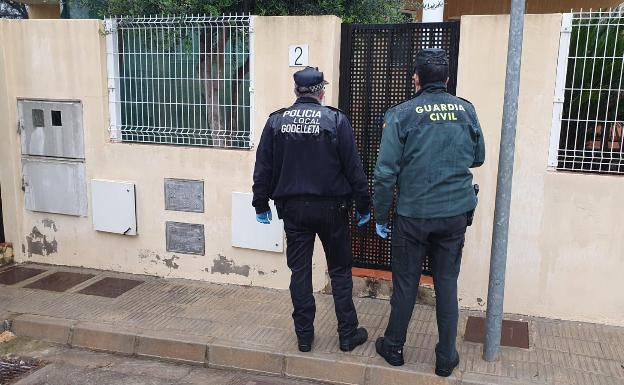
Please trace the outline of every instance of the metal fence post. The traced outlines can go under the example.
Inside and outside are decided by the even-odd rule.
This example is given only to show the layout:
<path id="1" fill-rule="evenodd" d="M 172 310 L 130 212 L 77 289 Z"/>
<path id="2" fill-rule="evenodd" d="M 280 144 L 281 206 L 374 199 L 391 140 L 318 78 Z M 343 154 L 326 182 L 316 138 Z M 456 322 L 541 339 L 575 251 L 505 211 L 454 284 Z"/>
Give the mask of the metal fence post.
<path id="1" fill-rule="evenodd" d="M 512 0 L 511 7 L 504 103 L 497 183 L 493 237 L 491 254 L 486 324 L 486 334 L 484 350 L 484 360 L 493 361 L 499 357 L 502 324 L 508 237 L 513 171 L 517 114 L 523 35 L 525 0 Z"/>

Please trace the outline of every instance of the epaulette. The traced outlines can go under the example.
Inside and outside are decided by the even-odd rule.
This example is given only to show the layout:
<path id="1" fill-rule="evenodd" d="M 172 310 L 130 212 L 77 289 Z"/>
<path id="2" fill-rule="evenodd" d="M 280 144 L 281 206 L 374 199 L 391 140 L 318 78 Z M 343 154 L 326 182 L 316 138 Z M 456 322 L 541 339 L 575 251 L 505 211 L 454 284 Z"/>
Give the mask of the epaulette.
<path id="1" fill-rule="evenodd" d="M 346 115 L 346 113 L 340 109 L 332 106 L 327 105 L 324 107 L 326 107 L 334 111 L 339 112 Z"/>
<path id="2" fill-rule="evenodd" d="M 420 95 L 415 95 L 407 99 L 393 105 L 392 105 L 385 110 L 388 110 L 395 107 L 399 106 L 412 100 L 418 97 Z"/>
<path id="3" fill-rule="evenodd" d="M 328 106 L 324 106 L 335 112 L 337 112 L 346 118 L 350 125 L 351 123 L 351 119 L 345 112 L 338 108 L 331 106 L 330 106 L 326 105 Z"/>
<path id="4" fill-rule="evenodd" d="M 275 111 L 269 114 L 269 116 L 275 115 L 276 114 L 280 114 L 288 109 L 289 108 L 282 108 L 280 109 Z"/>
<path id="5" fill-rule="evenodd" d="M 464 98 L 458 96 L 456 97 L 466 102 L 471 105 L 473 104 L 468 100 Z"/>

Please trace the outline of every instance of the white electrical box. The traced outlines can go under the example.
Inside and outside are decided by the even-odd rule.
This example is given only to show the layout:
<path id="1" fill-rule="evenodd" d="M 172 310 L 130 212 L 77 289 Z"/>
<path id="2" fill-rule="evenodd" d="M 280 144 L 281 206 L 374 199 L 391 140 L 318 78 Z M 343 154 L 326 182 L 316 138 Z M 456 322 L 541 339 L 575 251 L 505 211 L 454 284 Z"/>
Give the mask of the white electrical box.
<path id="1" fill-rule="evenodd" d="M 284 236 L 283 221 L 278 219 L 276 210 L 272 201 L 270 204 L 273 219 L 270 224 L 262 224 L 257 222 L 255 210 L 252 206 L 252 199 L 253 195 L 249 193 L 245 193 L 233 192 L 232 197 L 232 246 L 237 247 L 258 250 L 283 253 L 284 249 Z"/>
<path id="2" fill-rule="evenodd" d="M 93 225 L 95 230 L 105 232 L 127 235 L 137 235 L 136 204 L 135 186 L 133 183 L 103 180 L 92 180 L 91 184 Z"/>

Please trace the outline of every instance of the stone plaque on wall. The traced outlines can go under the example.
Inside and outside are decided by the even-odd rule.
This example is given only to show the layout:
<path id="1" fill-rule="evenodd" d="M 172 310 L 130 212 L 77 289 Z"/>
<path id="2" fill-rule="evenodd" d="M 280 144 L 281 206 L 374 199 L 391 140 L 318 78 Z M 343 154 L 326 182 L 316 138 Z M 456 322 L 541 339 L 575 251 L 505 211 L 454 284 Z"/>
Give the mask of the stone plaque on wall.
<path id="1" fill-rule="evenodd" d="M 165 193 L 165 210 L 192 212 L 204 213 L 204 186 L 203 181 L 176 179 L 165 179 L 164 183 Z"/>
<path id="2" fill-rule="evenodd" d="M 166 248 L 168 252 L 175 252 L 187 254 L 204 255 L 205 251 L 204 226 L 203 224 L 195 224 L 175 222 L 168 222 L 166 224 Z"/>

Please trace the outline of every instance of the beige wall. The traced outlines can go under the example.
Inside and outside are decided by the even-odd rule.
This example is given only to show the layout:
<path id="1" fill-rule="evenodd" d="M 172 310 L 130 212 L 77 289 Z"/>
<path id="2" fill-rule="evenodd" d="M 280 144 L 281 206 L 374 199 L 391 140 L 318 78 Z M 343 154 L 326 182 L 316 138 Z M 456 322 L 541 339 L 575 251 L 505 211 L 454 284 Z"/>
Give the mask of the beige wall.
<path id="1" fill-rule="evenodd" d="M 547 165 L 561 15 L 530 15 L 526 18 L 524 39 L 511 215 L 505 306 L 506 312 L 624 325 L 624 284 L 621 277 L 624 267 L 624 235 L 621 224 L 624 211 L 621 198 L 622 177 L 564 173 L 548 171 Z M 480 204 L 475 225 L 469 231 L 463 263 L 460 290 L 463 307 L 485 308 L 487 289 L 496 179 L 504 86 L 508 29 L 508 17 L 494 16 L 462 16 L 458 94 L 474 102 L 486 135 L 487 151 L 487 164 L 476 172 L 476 180 L 481 185 Z"/>
<path id="2" fill-rule="evenodd" d="M 23 200 L 19 194 L 19 183 L 17 177 L 17 162 L 14 150 L 19 146 L 16 133 L 17 127 L 15 115 L 16 110 L 15 99 L 11 97 L 13 80 L 9 72 L 8 61 L 11 57 L 6 44 L 11 41 L 6 37 L 11 26 L 15 26 L 20 21 L 10 20 L 0 20 L 0 43 L 0 136 L 3 140 L 0 140 L 0 193 L 2 197 L 2 205 L 3 223 L 6 242 L 12 242 L 17 249 L 21 243 L 18 228 L 21 221 L 21 204 Z"/>
<path id="3" fill-rule="evenodd" d="M 283 288 L 288 287 L 289 272 L 283 253 L 260 252 L 231 247 L 231 192 L 250 192 L 255 152 L 201 148 L 110 143 L 108 131 L 108 108 L 104 35 L 100 33 L 101 23 L 94 20 L 53 21 L 49 20 L 28 20 L 24 21 L 0 21 L 2 41 L 15 42 L 2 48 L 0 59 L 0 117 L 0 133 L 10 139 L 0 141 L 0 183 L 2 187 L 5 222 L 8 240 L 15 244 L 17 260 L 81 266 L 137 273 Z M 20 184 L 19 138 L 16 132 L 16 98 L 80 99 L 83 104 L 87 181 L 95 178 L 135 182 L 137 190 L 138 236 L 123 236 L 93 231 L 91 217 L 82 218 L 25 211 Z M 254 37 L 255 65 L 255 137 L 257 142 L 268 113 L 294 102 L 292 74 L 296 69 L 288 67 L 288 44 L 304 43 L 310 45 L 310 61 L 323 69 L 330 83 L 327 104 L 337 105 L 340 19 L 330 16 L 310 18 L 255 17 Z M 175 256 L 166 252 L 165 239 L 165 221 L 178 221 L 205 224 L 206 256 L 175 254 L 178 268 L 168 268 L 164 260 Z M 164 210 L 163 179 L 169 177 L 205 180 L 205 213 L 195 214 Z M 58 243 L 58 253 L 45 256 L 24 254 L 22 246 L 34 226 Z M 250 265 L 250 275 L 210 273 L 213 262 L 223 255 L 239 266 Z M 325 285 L 325 262 L 317 253 L 314 270 L 314 283 L 318 290 Z M 55 221 L 57 231 L 44 226 L 42 220 Z"/>

